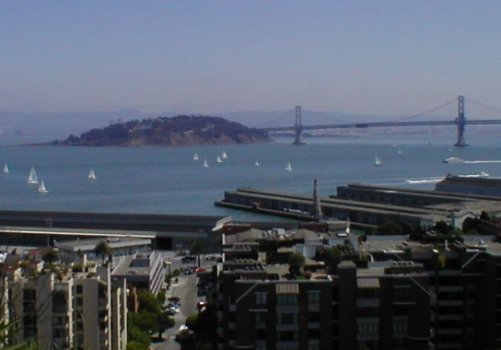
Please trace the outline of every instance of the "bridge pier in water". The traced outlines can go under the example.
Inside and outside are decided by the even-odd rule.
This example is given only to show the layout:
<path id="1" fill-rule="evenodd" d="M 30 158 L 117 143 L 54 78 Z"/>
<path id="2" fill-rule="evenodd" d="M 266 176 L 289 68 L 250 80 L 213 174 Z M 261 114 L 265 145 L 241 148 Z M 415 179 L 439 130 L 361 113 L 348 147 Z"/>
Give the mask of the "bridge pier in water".
<path id="1" fill-rule="evenodd" d="M 455 144 L 453 145 L 456 147 L 463 147 L 468 146 L 466 143 L 464 136 L 465 126 L 466 122 L 464 112 L 464 96 L 459 95 L 461 96 L 458 96 L 458 116 L 455 121 L 456 121 L 457 129 L 457 140 Z"/>
<path id="2" fill-rule="evenodd" d="M 295 124 L 294 128 L 295 134 L 295 139 L 293 143 L 293 145 L 303 145 L 306 143 L 301 139 L 301 135 L 303 127 L 302 125 L 301 106 L 299 105 L 295 107 Z"/>

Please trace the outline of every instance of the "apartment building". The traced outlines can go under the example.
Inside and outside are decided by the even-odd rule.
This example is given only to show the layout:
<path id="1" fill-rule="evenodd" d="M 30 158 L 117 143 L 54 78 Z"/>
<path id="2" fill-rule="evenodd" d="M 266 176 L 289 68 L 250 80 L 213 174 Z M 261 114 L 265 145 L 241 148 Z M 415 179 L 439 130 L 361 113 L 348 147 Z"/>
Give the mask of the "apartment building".
<path id="1" fill-rule="evenodd" d="M 145 289 L 150 291 L 154 294 L 157 294 L 165 281 L 165 269 L 163 260 L 161 254 L 156 251 L 150 251 L 146 252 L 139 252 L 131 256 L 127 256 L 122 259 L 114 269 L 112 273 L 112 277 L 114 281 L 125 281 L 128 285 L 133 286 L 139 289 Z"/>
<path id="2" fill-rule="evenodd" d="M 7 300 L 6 321 L 13 322 L 13 326 L 7 331 L 12 345 L 28 340 L 35 339 L 41 349 L 86 349 L 121 350 L 126 348 L 127 321 L 126 290 L 125 283 L 112 285 L 109 266 L 102 266 L 81 272 L 63 271 L 43 271 L 39 274 L 23 275 L 20 268 L 16 268 L 16 273 L 10 275 L 16 277 L 4 281 L 7 288 Z"/>
<path id="3" fill-rule="evenodd" d="M 362 242 L 354 248 L 357 256 L 353 261 L 341 261 L 335 274 L 329 274 L 317 263 L 315 270 L 308 271 L 298 279 L 290 279 L 288 265 L 269 259 L 274 254 L 263 254 L 260 250 L 271 245 L 261 242 L 239 242 L 234 246 L 223 241 L 223 263 L 219 266 L 218 283 L 218 349 L 398 349 L 438 349 L 490 349 L 501 348 L 501 263 L 501 244 L 486 238 L 487 243 L 476 237 L 464 237 L 464 241 L 433 245 L 407 241 L 403 237 L 386 238 L 371 237 L 370 242 Z M 242 259 L 237 255 L 242 250 Z M 283 243 L 289 247 L 291 241 Z"/>

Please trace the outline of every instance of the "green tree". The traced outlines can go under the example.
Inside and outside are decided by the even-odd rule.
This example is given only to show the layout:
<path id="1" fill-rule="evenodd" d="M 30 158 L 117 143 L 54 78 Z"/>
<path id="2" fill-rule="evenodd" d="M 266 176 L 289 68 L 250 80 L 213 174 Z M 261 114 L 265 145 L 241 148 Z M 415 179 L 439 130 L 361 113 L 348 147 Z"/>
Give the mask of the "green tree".
<path id="1" fill-rule="evenodd" d="M 102 240 L 98 243 L 97 243 L 94 249 L 96 256 L 101 256 L 102 262 L 104 265 L 105 257 L 110 255 L 111 253 L 111 248 L 109 244 L 104 240 Z"/>
<path id="2" fill-rule="evenodd" d="M 145 290 L 139 292 L 139 309 L 142 311 L 147 311 L 156 314 L 160 314 L 161 312 L 161 305 L 159 301 L 155 295 L 149 291 Z"/>
<path id="3" fill-rule="evenodd" d="M 305 262 L 305 259 L 303 255 L 298 253 L 292 253 L 289 257 L 288 261 L 289 267 L 289 271 L 292 276 L 296 276 L 300 275 Z"/>
<path id="4" fill-rule="evenodd" d="M 337 272 L 337 266 L 342 260 L 342 253 L 339 247 L 335 246 L 334 247 L 328 248 L 326 252 L 325 260 L 328 270 L 329 273 L 332 274 Z"/>
<path id="5" fill-rule="evenodd" d="M 434 229 L 438 232 L 444 235 L 445 235 L 451 232 L 453 228 L 442 220 L 440 221 L 439 221 L 435 224 Z"/>
<path id="6" fill-rule="evenodd" d="M 58 261 L 59 261 L 60 257 L 58 251 L 55 249 L 49 249 L 42 257 L 42 259 L 45 263 L 52 264 Z"/>
<path id="7" fill-rule="evenodd" d="M 149 350 L 149 345 L 145 345 L 145 344 L 140 342 L 136 340 L 132 340 L 127 342 L 127 350 Z"/>
<path id="8" fill-rule="evenodd" d="M 200 241 L 196 240 L 192 246 L 191 249 L 191 254 L 196 255 L 197 259 L 197 264 L 199 268 L 201 264 L 200 259 L 200 255 L 205 252 L 205 248 L 203 245 Z"/>
<path id="9" fill-rule="evenodd" d="M 174 327 L 175 323 L 175 320 L 168 315 L 166 312 L 162 313 L 158 316 L 158 324 L 159 338 L 162 338 L 162 334 L 166 329 Z"/>

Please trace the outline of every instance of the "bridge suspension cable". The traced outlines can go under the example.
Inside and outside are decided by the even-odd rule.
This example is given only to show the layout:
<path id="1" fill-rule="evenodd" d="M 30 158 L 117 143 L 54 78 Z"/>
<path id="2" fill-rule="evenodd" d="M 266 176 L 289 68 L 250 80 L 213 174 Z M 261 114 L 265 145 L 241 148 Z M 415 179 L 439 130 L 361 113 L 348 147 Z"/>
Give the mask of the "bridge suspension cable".
<path id="1" fill-rule="evenodd" d="M 430 109 L 428 109 L 420 113 L 407 116 L 396 119 L 396 121 L 400 121 L 413 119 L 427 114 L 432 113 L 445 107 L 449 105 L 457 103 L 457 98 L 455 98 L 448 101 Z"/>
<path id="2" fill-rule="evenodd" d="M 476 101 L 470 98 L 467 98 L 468 102 L 472 103 L 472 104 L 480 106 L 496 112 L 501 112 L 501 108 L 493 107 L 488 105 L 481 102 Z"/>
<path id="3" fill-rule="evenodd" d="M 316 112 L 311 110 L 307 110 L 303 109 L 303 115 L 306 114 L 310 114 L 326 120 L 331 121 L 346 123 L 349 122 L 348 120 L 339 118 L 330 117 L 326 115 L 321 112 Z M 329 112 L 324 112 L 327 113 Z"/>
<path id="4" fill-rule="evenodd" d="M 269 120 L 267 120 L 264 122 L 258 123 L 251 127 L 256 128 L 261 128 L 263 127 L 272 125 L 275 122 L 282 119 L 285 119 L 285 117 L 289 117 L 293 114 L 294 110 L 290 109 L 288 110 L 287 110 Z"/>

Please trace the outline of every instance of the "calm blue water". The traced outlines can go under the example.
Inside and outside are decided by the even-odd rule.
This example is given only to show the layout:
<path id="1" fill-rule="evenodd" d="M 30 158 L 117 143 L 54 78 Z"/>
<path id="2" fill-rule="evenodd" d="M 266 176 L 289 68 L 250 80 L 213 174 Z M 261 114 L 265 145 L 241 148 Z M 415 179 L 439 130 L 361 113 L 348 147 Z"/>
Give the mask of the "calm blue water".
<path id="1" fill-rule="evenodd" d="M 354 182 L 399 186 L 420 189 L 432 189 L 435 181 L 448 173 L 473 175 L 483 171 L 494 177 L 501 177 L 501 143 L 495 135 L 467 134 L 467 140 L 472 146 L 462 149 L 449 149 L 454 141 L 454 133 L 428 136 L 376 136 L 352 138 L 327 138 L 307 139 L 307 146 L 292 146 L 289 139 L 280 139 L 272 144 L 219 146 L 117 148 L 84 148 L 0 146 L 0 163 L 7 163 L 10 169 L 9 176 L 0 176 L 0 209 L 19 210 L 47 210 L 178 214 L 227 215 L 243 219 L 253 219 L 253 214 L 215 207 L 213 202 L 223 198 L 225 190 L 232 190 L 238 187 L 250 187 L 310 195 L 314 178 L 318 178 L 321 197 L 336 193 L 336 186 Z M 25 183 L 31 166 L 36 168 L 39 178 L 43 178 L 50 193 L 43 195 Z M 443 164 L 442 159 L 455 155 L 473 163 Z M 229 158 L 221 165 L 214 161 L 224 148 Z M 94 169 L 99 180 L 90 182 L 87 176 L 90 169 Z M 380 167 L 373 167 L 374 155 L 379 156 L 384 164 Z M 283 169 L 289 160 L 293 168 L 291 173 Z M 211 166 L 206 169 L 200 165 L 205 157 Z M 199 163 L 192 159 L 194 151 L 201 157 Z M 261 167 L 253 165 L 257 159 Z"/>

